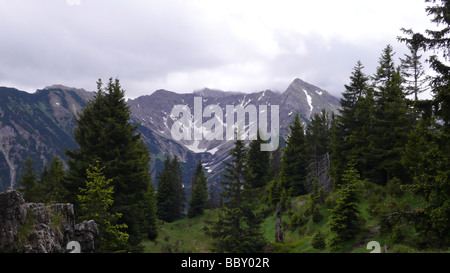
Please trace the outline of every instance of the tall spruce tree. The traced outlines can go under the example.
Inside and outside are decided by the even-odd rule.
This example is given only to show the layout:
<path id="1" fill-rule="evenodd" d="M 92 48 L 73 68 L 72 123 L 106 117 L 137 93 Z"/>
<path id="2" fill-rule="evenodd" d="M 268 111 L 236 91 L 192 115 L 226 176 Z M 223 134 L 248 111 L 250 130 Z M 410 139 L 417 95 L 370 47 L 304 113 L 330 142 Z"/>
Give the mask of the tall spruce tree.
<path id="1" fill-rule="evenodd" d="M 21 192 L 25 201 L 30 202 L 41 202 L 40 186 L 38 182 L 38 175 L 35 170 L 34 161 L 30 158 L 26 158 L 23 163 L 23 171 L 18 181 L 19 187 L 16 189 Z"/>
<path id="2" fill-rule="evenodd" d="M 175 201 L 176 213 L 176 217 L 177 219 L 181 219 L 185 216 L 186 202 L 186 198 L 184 186 L 182 182 L 183 176 L 182 168 L 177 156 L 173 156 L 175 157 L 172 160 L 170 170 L 171 170 L 172 180 L 175 186 L 176 192 L 175 190 L 176 197 Z"/>
<path id="3" fill-rule="evenodd" d="M 281 163 L 283 151 L 283 149 L 281 146 L 276 149 L 276 150 L 271 152 L 270 157 L 270 162 L 271 178 L 275 178 L 277 177 L 279 178 L 281 170 Z"/>
<path id="4" fill-rule="evenodd" d="M 332 123 L 332 140 L 330 145 L 332 150 L 331 156 L 332 166 L 332 173 L 336 184 L 339 185 L 342 181 L 343 172 L 350 161 L 356 164 L 355 168 L 360 171 L 362 176 L 373 177 L 368 173 L 372 173 L 373 165 L 372 145 L 370 141 L 373 134 L 373 122 L 375 106 L 374 96 L 373 95 L 374 91 L 370 86 L 369 78 L 363 71 L 364 67 L 359 60 L 353 69 L 350 79 L 350 83 L 345 86 L 343 97 L 340 102 L 341 108 L 339 114 Z"/>
<path id="5" fill-rule="evenodd" d="M 157 206 L 156 201 L 156 193 L 155 188 L 151 182 L 148 186 L 145 197 L 144 204 L 145 202 L 143 214 L 144 214 L 143 228 L 142 230 L 149 240 L 153 240 L 157 238 L 158 232 Z"/>
<path id="6" fill-rule="evenodd" d="M 426 48 L 427 51 L 434 51 L 435 54 L 430 57 L 429 62 L 431 67 L 436 73 L 431 82 L 432 86 L 432 91 L 434 95 L 434 104 L 437 108 L 437 116 L 443 120 L 446 134 L 450 134 L 450 66 L 448 63 L 450 59 L 450 0 L 426 0 L 427 3 L 431 3 L 431 5 L 426 8 L 427 14 L 433 18 L 430 20 L 440 28 L 436 30 L 426 30 L 426 36 L 422 43 Z"/>
<path id="7" fill-rule="evenodd" d="M 184 217 L 185 200 L 184 189 L 182 183 L 182 170 L 176 155 L 172 160 L 170 156 L 167 156 L 164 162 L 164 169 L 159 173 L 158 180 L 158 185 L 156 197 L 157 211 L 158 218 L 167 222 L 171 222 Z"/>
<path id="8" fill-rule="evenodd" d="M 349 143 L 350 151 L 347 157 L 347 162 L 355 162 L 355 167 L 360 173 L 362 179 L 370 178 L 375 176 L 375 171 L 373 167 L 376 163 L 373 154 L 373 142 L 374 130 L 373 123 L 374 125 L 375 107 L 374 92 L 372 88 L 368 88 L 364 97 L 360 98 L 360 99 L 355 106 L 355 120 L 358 125 L 350 135 Z"/>
<path id="9" fill-rule="evenodd" d="M 408 143 L 402 159 L 403 164 L 416 182 L 409 187 L 415 195 L 423 197 L 425 202 L 420 208 L 415 211 L 415 226 L 419 234 L 420 242 L 423 246 L 440 247 L 450 246 L 450 240 L 449 236 L 450 228 L 450 161 L 449 150 L 441 149 L 447 145 L 449 138 L 442 128 L 443 126 L 437 122 L 436 117 L 428 119 L 422 118 L 419 123 L 410 134 Z"/>
<path id="10" fill-rule="evenodd" d="M 261 145 L 266 143 L 260 136 L 260 131 L 257 135 L 257 139 L 250 142 L 248 151 L 247 151 L 246 174 L 246 179 L 253 188 L 260 188 L 265 186 L 268 184 L 270 173 L 270 152 L 266 151 L 261 151 Z"/>
<path id="11" fill-rule="evenodd" d="M 193 187 L 191 199 L 189 204 L 188 215 L 189 219 L 202 214 L 207 205 L 208 192 L 207 189 L 207 179 L 201 161 L 197 165 L 196 171 L 193 176 L 196 178 Z"/>
<path id="12" fill-rule="evenodd" d="M 311 120 L 311 123 L 307 126 L 306 135 L 306 142 L 307 162 L 308 166 L 307 171 L 307 179 L 308 191 L 312 190 L 313 182 L 316 178 L 321 187 L 331 190 L 332 184 L 332 180 L 329 174 L 330 168 L 330 159 L 329 155 L 331 150 L 330 148 L 331 136 L 331 118 L 324 108 L 320 114 L 315 114 Z"/>
<path id="13" fill-rule="evenodd" d="M 450 231 L 450 200 L 450 178 L 450 97 L 450 67 L 448 63 L 450 56 L 450 0 L 425 0 L 430 4 L 426 9 L 428 15 L 432 17 L 431 21 L 437 25 L 439 29 L 426 31 L 425 35 L 418 36 L 423 38 L 421 45 L 425 47 L 425 51 L 433 51 L 434 55 L 430 56 L 429 63 L 435 74 L 431 81 L 431 89 L 434 96 L 432 104 L 435 109 L 430 116 L 423 115 L 419 123 L 409 136 L 409 141 L 403 158 L 403 164 L 412 173 L 416 183 L 411 186 L 414 193 L 424 198 L 425 204 L 416 211 L 416 228 L 425 244 L 444 248 L 450 246 L 450 240 L 448 235 Z M 417 35 L 411 31 L 410 35 Z"/>
<path id="14" fill-rule="evenodd" d="M 341 186 L 337 190 L 339 198 L 335 206 L 330 211 L 330 219 L 329 223 L 330 229 L 334 234 L 330 242 L 330 246 L 333 248 L 339 248 L 344 242 L 353 238 L 359 232 L 361 221 L 361 217 L 359 209 L 360 197 L 361 199 L 358 189 L 360 181 L 360 177 L 358 172 L 351 163 L 349 165 L 342 178 L 343 182 Z"/>
<path id="15" fill-rule="evenodd" d="M 213 239 L 213 252 L 219 252 L 242 253 L 252 253 L 261 252 L 265 244 L 265 240 L 260 228 L 262 220 L 255 212 L 255 197 L 253 193 L 253 189 L 249 183 L 244 180 L 244 173 L 246 158 L 246 151 L 243 140 L 235 140 L 235 147 L 230 152 L 231 158 L 231 162 L 225 162 L 225 168 L 222 174 L 224 179 L 221 183 L 223 187 L 222 192 L 224 203 L 223 208 L 219 209 L 218 220 L 214 222 L 211 227 L 210 234 Z"/>
<path id="16" fill-rule="evenodd" d="M 306 194 L 306 187 L 305 183 L 306 179 L 307 158 L 306 153 L 305 138 L 303 126 L 300 121 L 300 117 L 297 113 L 290 127 L 290 134 L 287 139 L 286 144 L 282 158 L 281 173 L 281 182 L 286 191 L 291 193 L 292 196 L 296 196 Z"/>
<path id="17" fill-rule="evenodd" d="M 176 207 L 175 203 L 176 195 L 176 188 L 171 178 L 171 159 L 168 155 L 164 161 L 164 166 L 162 171 L 158 175 L 158 182 L 156 198 L 157 204 L 157 214 L 158 218 L 162 220 L 167 222 L 171 222 L 177 219 L 176 214 Z"/>
<path id="18" fill-rule="evenodd" d="M 375 175 L 373 178 L 375 182 L 384 185 L 391 179 L 396 177 L 407 183 L 409 177 L 401 164 L 401 155 L 403 153 L 408 134 L 412 127 L 413 117 L 409 111 L 404 91 L 402 85 L 402 79 L 400 73 L 400 68 L 396 68 L 393 59 L 394 54 L 392 46 L 388 45 L 382 52 L 376 74 L 374 76 L 375 100 L 375 105 L 373 129 L 374 134 L 370 138 L 374 146 L 373 155 L 375 158 L 375 164 L 373 167 L 376 171 Z"/>
<path id="19" fill-rule="evenodd" d="M 98 160 L 104 168 L 103 172 L 106 177 L 113 179 L 114 193 L 113 197 L 114 203 L 111 209 L 113 213 L 121 213 L 122 217 L 118 220 L 118 224 L 126 224 L 128 227 L 127 231 L 129 235 L 127 251 L 138 251 L 142 250 L 141 242 L 145 236 L 142 231 L 144 219 L 145 194 L 151 181 L 149 171 L 150 158 L 148 150 L 137 131 L 138 126 L 130 123 L 130 109 L 125 100 L 125 92 L 122 88 L 118 79 L 110 79 L 104 88 L 101 79 L 97 83 L 97 90 L 94 99 L 90 101 L 76 120 L 77 126 L 74 131 L 74 138 L 80 147 L 67 152 L 69 169 L 69 188 L 73 202 L 77 208 L 80 202 L 72 197 L 77 195 L 86 178 L 85 170 Z"/>
<path id="20" fill-rule="evenodd" d="M 44 194 L 43 201 L 47 203 L 66 203 L 70 198 L 70 193 L 67 188 L 67 175 L 64 169 L 63 161 L 58 158 L 59 157 L 54 157 L 50 163 L 44 167 L 44 171 L 41 178 L 41 182 L 42 190 Z"/>
<path id="21" fill-rule="evenodd" d="M 411 30 L 402 29 L 403 33 L 411 36 L 411 38 L 399 38 L 398 37 L 399 41 L 405 42 L 410 52 L 406 54 L 404 59 L 401 58 L 401 68 L 402 76 L 406 84 L 406 95 L 414 95 L 415 101 L 416 103 L 418 100 L 418 95 L 426 91 L 427 89 L 426 85 L 427 79 L 425 76 L 425 71 L 423 65 L 421 61 L 422 56 L 419 52 L 424 49 L 423 42 L 424 38 L 422 34 L 415 33 Z"/>

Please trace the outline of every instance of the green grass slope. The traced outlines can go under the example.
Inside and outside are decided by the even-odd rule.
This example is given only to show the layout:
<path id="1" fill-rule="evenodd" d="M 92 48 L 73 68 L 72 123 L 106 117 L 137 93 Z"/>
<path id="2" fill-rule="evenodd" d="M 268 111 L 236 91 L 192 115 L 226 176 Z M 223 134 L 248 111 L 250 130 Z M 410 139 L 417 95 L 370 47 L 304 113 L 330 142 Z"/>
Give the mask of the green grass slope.
<path id="1" fill-rule="evenodd" d="M 413 225 L 404 223 L 399 227 L 382 226 L 381 220 L 383 216 L 399 210 L 412 211 L 419 209 L 423 202 L 421 198 L 413 197 L 408 191 L 391 193 L 384 187 L 371 184 L 364 186 L 360 205 L 361 227 L 359 233 L 351 240 L 344 243 L 340 249 L 320 248 L 313 247 L 314 234 L 319 230 L 322 235 L 326 244 L 334 234 L 330 231 L 329 222 L 330 209 L 333 205 L 333 201 L 336 197 L 330 194 L 319 208 L 320 216 L 316 211 L 315 216 L 311 211 L 312 203 L 311 196 L 307 195 L 293 198 L 290 202 L 290 208 L 282 214 L 282 221 L 284 236 L 284 243 L 275 243 L 275 230 L 276 214 L 274 210 L 267 207 L 263 198 L 259 198 L 258 212 L 264 215 L 264 221 L 261 226 L 268 244 L 265 251 L 276 253 L 370 253 L 374 249 L 368 247 L 368 242 L 375 241 L 379 243 L 381 253 L 398 253 L 450 252 L 450 250 L 442 250 L 424 249 L 419 247 L 417 233 Z M 187 218 L 170 223 L 161 222 L 158 238 L 153 241 L 144 242 L 146 253 L 206 253 L 210 252 L 212 240 L 207 234 L 208 227 L 217 217 L 217 210 L 206 210 L 204 214 L 191 219 Z"/>

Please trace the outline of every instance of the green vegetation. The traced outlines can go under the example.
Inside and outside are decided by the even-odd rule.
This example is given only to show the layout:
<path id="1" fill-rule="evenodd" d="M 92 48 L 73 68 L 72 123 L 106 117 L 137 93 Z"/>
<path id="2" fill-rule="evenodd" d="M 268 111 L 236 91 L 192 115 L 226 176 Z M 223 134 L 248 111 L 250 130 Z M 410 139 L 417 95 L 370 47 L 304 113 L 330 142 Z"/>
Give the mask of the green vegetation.
<path id="1" fill-rule="evenodd" d="M 377 215 L 381 213 L 389 214 L 396 210 L 392 208 L 392 203 L 396 203 L 396 209 L 400 212 L 404 212 L 406 206 L 410 212 L 415 211 L 423 204 L 423 199 L 419 197 L 414 197 L 410 191 L 403 190 L 401 196 L 393 198 L 384 188 L 369 182 L 362 182 L 359 186 L 361 198 L 361 202 L 358 207 L 361 220 L 358 233 L 349 240 L 344 242 L 339 248 L 332 249 L 329 244 L 335 235 L 330 229 L 330 212 L 336 197 L 330 194 L 322 205 L 319 205 L 319 211 L 323 218 L 318 222 L 314 222 L 313 217 L 310 213 L 313 202 L 309 194 L 293 198 L 290 203 L 289 209 L 284 212 L 282 216 L 283 229 L 285 236 L 284 243 L 275 243 L 275 232 L 276 212 L 269 209 L 260 226 L 267 244 L 264 250 L 279 253 L 368 253 L 373 250 L 367 248 L 367 244 L 371 241 L 376 241 L 380 243 L 382 252 L 393 253 L 407 253 L 450 252 L 450 249 L 428 248 L 421 247 L 418 240 L 418 233 L 413 224 L 403 223 L 401 240 L 393 240 L 398 230 L 388 228 L 384 231 Z M 186 218 L 169 223 L 159 221 L 159 235 L 154 241 L 148 240 L 144 241 L 144 253 L 211 253 L 213 238 L 209 234 L 211 224 L 218 219 L 218 209 L 206 209 L 203 214 L 192 218 Z M 256 211 L 263 214 L 268 208 L 264 201 L 258 201 L 256 205 Z M 382 200 L 374 211 L 371 209 L 376 196 Z M 397 205 L 403 203 L 402 207 Z"/>
<path id="2" fill-rule="evenodd" d="M 97 83 L 97 90 L 94 99 L 90 101 L 76 120 L 77 126 L 74 132 L 75 140 L 80 147 L 67 152 L 69 169 L 66 189 L 73 194 L 68 195 L 68 201 L 74 204 L 75 210 L 79 210 L 81 201 L 77 199 L 79 189 L 85 187 L 87 179 L 86 170 L 98 161 L 103 168 L 103 175 L 108 179 L 112 179 L 112 185 L 114 189 L 113 197 L 114 202 L 111 206 L 111 211 L 114 215 L 118 213 L 122 215 L 115 224 L 126 224 L 128 237 L 126 250 L 133 252 L 142 250 L 141 242 L 145 238 L 155 236 L 144 233 L 149 229 L 141 224 L 155 217 L 146 214 L 155 210 L 148 210 L 144 214 L 147 198 L 155 198 L 147 195 L 148 187 L 152 187 L 149 170 L 150 162 L 149 152 L 141 137 L 137 132 L 138 125 L 133 125 L 130 120 L 130 109 L 125 100 L 125 92 L 122 88 L 118 79 L 110 79 L 105 87 L 100 79 Z"/>
<path id="3" fill-rule="evenodd" d="M 121 230 L 127 230 L 127 224 L 113 224 L 123 215 L 119 213 L 111 213 L 109 208 L 113 205 L 114 201 L 112 197 L 114 192 L 114 187 L 109 184 L 112 184 L 112 179 L 106 179 L 102 172 L 104 168 L 99 168 L 99 161 L 97 161 L 95 165 L 91 165 L 87 172 L 86 188 L 80 188 L 80 193 L 78 196 L 80 203 L 82 218 L 84 220 L 94 220 L 98 225 L 100 236 L 100 252 L 113 252 L 124 251 L 129 235 Z"/>

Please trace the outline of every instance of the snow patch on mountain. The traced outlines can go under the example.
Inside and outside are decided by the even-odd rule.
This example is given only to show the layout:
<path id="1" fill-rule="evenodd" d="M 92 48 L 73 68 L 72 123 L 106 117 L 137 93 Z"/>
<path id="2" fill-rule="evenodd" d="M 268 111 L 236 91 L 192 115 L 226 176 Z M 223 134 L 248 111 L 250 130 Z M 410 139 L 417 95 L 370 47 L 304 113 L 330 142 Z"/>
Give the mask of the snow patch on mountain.
<path id="1" fill-rule="evenodd" d="M 310 108 L 310 110 L 309 117 L 312 113 L 313 109 L 312 101 L 312 98 L 304 88 L 303 91 L 304 91 L 307 98 L 307 101 Z"/>
<path id="2" fill-rule="evenodd" d="M 201 149 L 198 147 L 200 143 L 200 141 L 196 140 L 190 145 L 184 145 L 186 148 L 195 153 L 203 153 L 207 151 L 207 149 Z"/>

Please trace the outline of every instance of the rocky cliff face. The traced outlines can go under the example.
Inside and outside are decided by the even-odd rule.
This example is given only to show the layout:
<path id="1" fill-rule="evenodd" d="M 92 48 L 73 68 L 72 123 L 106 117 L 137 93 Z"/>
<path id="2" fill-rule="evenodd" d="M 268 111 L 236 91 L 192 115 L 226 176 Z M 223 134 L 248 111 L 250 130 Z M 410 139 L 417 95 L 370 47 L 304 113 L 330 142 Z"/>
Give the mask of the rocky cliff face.
<path id="1" fill-rule="evenodd" d="M 0 193 L 0 253 L 20 252 L 29 253 L 61 253 L 70 252 L 74 249 L 66 247 L 70 242 L 74 241 L 79 243 L 81 252 L 88 253 L 95 252 L 95 239 L 99 232 L 95 221 L 86 221 L 79 224 L 75 224 L 75 218 L 72 204 L 57 204 L 49 206 L 38 203 L 26 203 L 23 198 L 21 192 L 10 190 Z"/>

